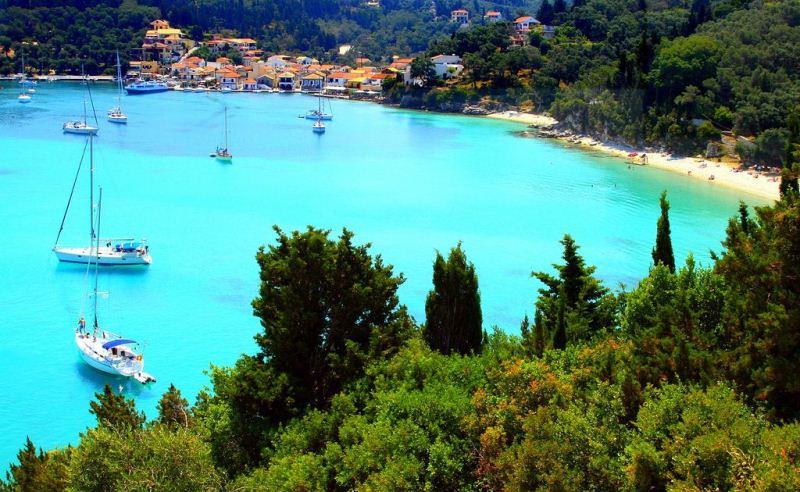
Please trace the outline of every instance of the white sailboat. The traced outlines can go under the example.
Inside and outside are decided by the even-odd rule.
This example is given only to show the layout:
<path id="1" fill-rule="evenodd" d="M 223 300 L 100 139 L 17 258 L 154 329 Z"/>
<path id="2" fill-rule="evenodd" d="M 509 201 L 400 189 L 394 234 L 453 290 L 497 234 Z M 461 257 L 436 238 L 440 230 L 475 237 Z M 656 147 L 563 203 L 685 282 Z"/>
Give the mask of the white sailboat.
<path id="1" fill-rule="evenodd" d="M 93 263 L 104 266 L 149 265 L 152 261 L 149 251 L 149 246 L 145 239 L 123 238 L 107 238 L 97 241 L 96 247 L 94 243 L 96 238 L 94 227 L 93 184 L 94 167 L 93 158 L 93 137 L 90 133 L 88 141 L 90 160 L 90 191 L 89 196 L 90 200 L 90 226 L 92 239 L 88 247 L 63 247 L 58 244 L 63 229 L 80 172 L 83 161 L 83 156 L 78 167 L 59 231 L 53 251 L 60 262 L 88 264 Z"/>
<path id="2" fill-rule="evenodd" d="M 63 124 L 62 128 L 65 133 L 96 135 L 98 131 L 98 128 L 87 123 L 87 117 L 86 102 L 84 99 L 84 107 L 83 120 L 74 120 L 68 121 Z"/>
<path id="3" fill-rule="evenodd" d="M 224 111 L 224 146 L 217 146 L 214 152 L 209 155 L 217 160 L 217 161 L 229 163 L 232 162 L 232 155 L 228 149 L 228 137 L 227 114 L 227 106 L 225 106 Z"/>
<path id="4" fill-rule="evenodd" d="M 85 321 L 82 315 L 75 331 L 74 339 L 80 355 L 84 362 L 95 369 L 110 374 L 132 378 L 143 384 L 156 381 L 154 377 L 144 371 L 144 359 L 136 341 L 121 336 L 100 328 L 97 315 L 98 281 L 98 262 L 94 261 L 94 268 L 93 311 L 94 317 L 93 326 L 91 332 L 87 331 Z M 97 240 L 92 230 L 95 246 L 98 250 L 100 246 L 99 234 L 102 198 L 102 188 L 100 188 L 97 218 Z M 87 268 L 91 267 L 90 263 Z"/>
<path id="5" fill-rule="evenodd" d="M 308 110 L 304 116 L 307 119 L 315 120 L 320 119 L 327 121 L 329 121 L 333 119 L 332 111 L 330 111 L 330 100 L 329 103 L 329 112 L 326 113 L 324 110 L 324 105 L 322 102 L 322 98 L 321 94 L 318 94 L 318 109 L 314 109 Z"/>
<path id="6" fill-rule="evenodd" d="M 320 134 L 325 132 L 326 129 L 322 119 L 320 117 L 313 125 L 312 129 L 314 133 Z"/>
<path id="7" fill-rule="evenodd" d="M 87 121 L 87 112 L 86 101 L 84 98 L 83 111 L 83 120 L 74 120 L 68 121 L 63 124 L 62 128 L 65 133 L 81 134 L 96 135 L 99 129 L 95 126 L 89 125 Z M 82 74 L 83 83 L 85 85 L 90 98 L 91 95 L 85 75 Z"/>
<path id="8" fill-rule="evenodd" d="M 313 132 L 317 134 L 321 134 L 325 132 L 325 125 L 323 121 L 324 120 L 322 106 L 321 97 L 318 97 L 319 102 L 318 103 L 317 117 L 315 122 L 312 128 Z"/>
<path id="9" fill-rule="evenodd" d="M 107 114 L 108 121 L 121 124 L 126 124 L 128 119 L 127 115 L 123 111 L 121 107 L 121 98 L 123 90 L 123 86 L 121 72 L 121 67 L 118 50 L 116 54 L 117 82 L 118 86 L 117 105 L 109 110 Z"/>
<path id="10" fill-rule="evenodd" d="M 21 59 L 22 67 L 21 78 L 19 83 L 21 87 L 21 92 L 17 98 L 19 103 L 29 103 L 32 99 L 28 92 L 25 88 L 29 85 L 26 76 L 25 69 L 24 56 L 23 52 Z"/>

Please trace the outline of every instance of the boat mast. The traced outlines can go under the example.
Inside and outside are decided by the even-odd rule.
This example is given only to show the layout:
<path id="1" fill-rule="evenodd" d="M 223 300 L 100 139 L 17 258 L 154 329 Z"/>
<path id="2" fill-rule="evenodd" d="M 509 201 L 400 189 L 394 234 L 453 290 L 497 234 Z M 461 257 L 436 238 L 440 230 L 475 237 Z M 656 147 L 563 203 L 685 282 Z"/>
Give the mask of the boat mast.
<path id="1" fill-rule="evenodd" d="M 91 249 L 91 244 L 95 238 L 94 221 L 93 206 L 94 208 L 93 199 L 93 176 L 94 172 L 93 155 L 93 136 L 90 132 L 89 136 L 90 156 L 90 170 L 89 174 L 90 180 L 90 230 L 91 234 L 90 243 L 90 251 Z"/>
<path id="2" fill-rule="evenodd" d="M 102 197 L 102 186 L 99 190 L 98 210 L 97 229 L 98 233 L 96 241 L 95 258 L 95 274 L 94 297 L 94 332 L 99 327 L 97 317 L 97 303 L 98 291 L 99 247 L 100 240 L 99 237 L 101 211 Z M 91 245 L 90 250 L 91 252 Z"/>
<path id="3" fill-rule="evenodd" d="M 118 95 L 117 97 L 118 101 L 118 107 L 121 111 L 121 101 L 122 87 L 121 70 L 121 66 L 119 58 L 119 53 L 117 49 L 116 53 L 117 69 L 117 73 Z"/>
<path id="4" fill-rule="evenodd" d="M 224 108 L 225 138 L 225 149 L 227 152 L 228 148 L 228 137 L 227 116 L 227 106 L 224 107 Z"/>

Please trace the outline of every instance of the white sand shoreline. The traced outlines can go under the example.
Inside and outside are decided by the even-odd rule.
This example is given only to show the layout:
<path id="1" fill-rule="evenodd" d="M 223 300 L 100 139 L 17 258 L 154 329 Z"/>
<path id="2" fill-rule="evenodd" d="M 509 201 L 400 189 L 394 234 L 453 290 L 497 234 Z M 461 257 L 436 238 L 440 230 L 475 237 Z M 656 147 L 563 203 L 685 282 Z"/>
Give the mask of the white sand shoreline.
<path id="1" fill-rule="evenodd" d="M 682 174 L 688 178 L 703 180 L 763 198 L 774 200 L 779 200 L 779 178 L 774 180 L 774 175 L 752 171 L 737 171 L 735 167 L 727 163 L 717 162 L 711 159 L 676 156 L 670 154 L 651 152 L 609 142 L 600 142 L 590 137 L 580 136 L 563 136 L 556 139 L 566 144 L 574 145 L 582 150 L 599 152 L 620 158 L 632 164 L 641 164 L 643 160 L 641 156 L 646 155 L 646 165 Z M 490 114 L 486 117 L 527 124 L 545 128 L 557 124 L 557 120 L 547 115 L 507 111 Z"/>

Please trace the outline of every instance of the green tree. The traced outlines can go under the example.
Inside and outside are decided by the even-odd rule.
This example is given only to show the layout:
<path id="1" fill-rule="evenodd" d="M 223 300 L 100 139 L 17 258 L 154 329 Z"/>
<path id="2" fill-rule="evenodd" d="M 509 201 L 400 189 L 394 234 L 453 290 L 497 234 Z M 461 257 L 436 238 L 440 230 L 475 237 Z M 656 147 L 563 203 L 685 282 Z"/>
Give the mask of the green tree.
<path id="1" fill-rule="evenodd" d="M 333 395 L 339 392 L 347 382 L 359 377 L 368 361 L 391 355 L 402 343 L 407 335 L 410 323 L 404 310 L 398 308 L 397 290 L 404 280 L 402 276 L 394 276 L 392 265 L 385 265 L 380 255 L 371 257 L 368 244 L 357 246 L 352 243 L 353 233 L 345 229 L 337 241 L 328 237 L 330 231 L 310 227 L 305 231 L 286 234 L 276 226 L 277 244 L 260 248 L 256 256 L 260 269 L 260 294 L 253 302 L 254 313 L 260 320 L 264 331 L 254 336 L 260 350 L 255 356 L 244 355 L 231 370 L 216 369 L 212 373 L 215 394 L 230 407 L 228 430 L 253 463 L 258 460 L 267 431 L 310 407 L 325 407 Z"/>
<path id="2" fill-rule="evenodd" d="M 460 243 L 450 251 L 446 261 L 438 251 L 433 266 L 433 288 L 426 298 L 426 323 L 423 329 L 423 336 L 430 347 L 447 355 L 453 352 L 464 354 L 480 352 L 482 336 L 482 315 L 477 275 L 473 264 L 468 262 Z"/>
<path id="3" fill-rule="evenodd" d="M 69 447 L 66 451 L 52 451 L 45 453 L 40 450 L 37 452 L 36 448 L 30 438 L 26 438 L 26 445 L 17 453 L 17 464 L 12 464 L 7 474 L 7 484 L 0 482 L 0 490 L 5 490 L 3 486 L 7 485 L 10 491 L 38 491 L 53 492 L 65 490 L 69 481 L 68 471 L 67 467 L 70 453 Z"/>
<path id="4" fill-rule="evenodd" d="M 436 74 L 434 65 L 430 58 L 426 57 L 417 57 L 411 62 L 410 74 L 412 79 L 419 79 L 422 83 L 423 86 L 429 86 L 436 78 Z"/>
<path id="5" fill-rule="evenodd" d="M 189 426 L 189 414 L 188 401 L 182 397 L 181 392 L 172 384 L 170 384 L 168 391 L 164 393 L 157 406 L 159 416 L 156 422 L 171 427 L 183 427 L 185 428 Z"/>
<path id="6" fill-rule="evenodd" d="M 554 17 L 554 7 L 550 4 L 549 0 L 544 0 L 540 5 L 536 15 L 536 19 L 542 23 L 546 25 L 552 24 Z"/>
<path id="7" fill-rule="evenodd" d="M 547 334 L 556 348 L 561 348 L 571 341 L 591 338 L 595 334 L 613 325 L 616 311 L 616 300 L 593 274 L 596 268 L 592 266 L 586 266 L 583 258 L 578 252 L 579 247 L 570 235 L 566 234 L 560 242 L 564 246 L 563 255 L 564 264 L 552 264 L 559 274 L 557 278 L 545 272 L 533 272 L 532 276 L 544 284 L 544 288 L 539 288 L 539 297 L 536 302 L 536 309 Z"/>
<path id="8" fill-rule="evenodd" d="M 110 385 L 106 384 L 102 393 L 96 393 L 95 397 L 97 401 L 90 402 L 90 413 L 96 416 L 98 427 L 122 431 L 140 429 L 145 421 L 144 414 L 137 412 L 134 401 L 126 398 L 123 395 L 114 393 Z"/>
<path id="9" fill-rule="evenodd" d="M 212 464 L 209 446 L 197 435 L 186 429 L 171 430 L 163 426 L 155 426 L 146 430 L 135 430 L 122 434 L 115 430 L 103 428 L 92 429 L 82 435 L 80 444 L 74 449 L 70 465 L 70 490 L 78 490 L 87 492 L 117 490 L 154 490 L 201 491 L 220 490 L 222 485 L 221 476 Z"/>
<path id="10" fill-rule="evenodd" d="M 800 386 L 795 376 L 800 370 L 800 362 L 796 355 L 800 349 L 800 275 L 800 200 L 784 199 L 771 206 L 756 208 L 756 220 L 749 221 L 746 230 L 742 225 L 742 220 L 730 220 L 724 244 L 725 249 L 715 266 L 726 282 L 726 304 L 721 333 L 724 365 L 731 376 L 750 397 L 767 402 L 773 417 L 791 419 L 800 417 Z"/>
<path id="11" fill-rule="evenodd" d="M 660 197 L 660 204 L 661 214 L 657 222 L 656 243 L 652 253 L 654 265 L 662 264 L 666 266 L 671 272 L 675 272 L 675 262 L 671 240 L 671 234 L 669 216 L 669 203 L 666 198 L 666 191 L 663 191 Z"/>

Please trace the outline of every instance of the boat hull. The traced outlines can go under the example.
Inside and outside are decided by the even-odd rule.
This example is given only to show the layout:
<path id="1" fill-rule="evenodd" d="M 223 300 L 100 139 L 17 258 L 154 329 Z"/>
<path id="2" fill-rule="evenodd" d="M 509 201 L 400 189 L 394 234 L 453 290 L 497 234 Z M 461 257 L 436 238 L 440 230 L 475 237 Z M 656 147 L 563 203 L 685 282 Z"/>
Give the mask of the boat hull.
<path id="1" fill-rule="evenodd" d="M 80 128 L 64 127 L 63 130 L 64 133 L 87 135 L 89 134 L 96 135 L 98 130 L 99 129 L 91 127 L 85 128 Z"/>
<path id="2" fill-rule="evenodd" d="M 125 89 L 128 95 L 140 95 L 156 93 L 165 92 L 171 90 L 166 86 L 165 87 L 149 88 L 143 89 L 137 88 L 133 88 L 129 87 Z"/>
<path id="3" fill-rule="evenodd" d="M 108 119 L 109 122 L 120 124 L 126 124 L 128 120 L 127 116 L 113 116 L 109 115 L 107 119 Z"/>
<path id="4" fill-rule="evenodd" d="M 149 253 L 131 252 L 119 252 L 106 248 L 101 247 L 97 256 L 95 248 L 54 248 L 54 252 L 60 262 L 87 264 L 97 262 L 98 265 L 105 266 L 122 266 L 149 265 L 152 261 Z"/>
<path id="5" fill-rule="evenodd" d="M 31 98 L 30 96 L 26 96 L 24 97 L 20 97 L 18 98 L 18 102 L 23 103 L 27 103 L 31 102 Z"/>

